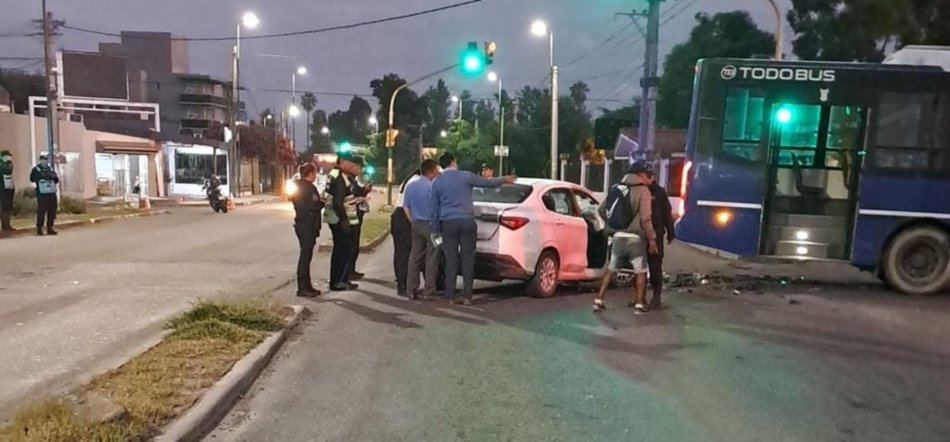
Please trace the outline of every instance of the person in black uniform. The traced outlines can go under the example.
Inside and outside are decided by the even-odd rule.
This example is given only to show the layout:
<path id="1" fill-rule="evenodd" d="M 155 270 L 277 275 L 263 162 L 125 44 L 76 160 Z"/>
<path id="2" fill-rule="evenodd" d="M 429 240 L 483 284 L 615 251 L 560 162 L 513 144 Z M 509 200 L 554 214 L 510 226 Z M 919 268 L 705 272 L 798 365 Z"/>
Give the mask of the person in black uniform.
<path id="1" fill-rule="evenodd" d="M 300 247 L 300 252 L 297 269 L 297 296 L 306 297 L 320 296 L 321 292 L 312 286 L 311 265 L 315 245 L 320 232 L 321 224 L 321 211 L 323 207 L 323 203 L 314 184 L 316 177 L 316 168 L 311 162 L 299 167 L 299 178 L 294 181 L 297 191 L 292 199 L 295 211 L 294 228 Z"/>
<path id="2" fill-rule="evenodd" d="M 357 220 L 355 209 L 352 205 L 353 196 L 349 176 L 355 173 L 354 160 L 349 152 L 339 152 L 337 160 L 337 166 L 329 174 L 328 189 L 327 193 L 329 198 L 332 198 L 330 210 L 333 216 L 328 222 L 332 233 L 333 241 L 333 248 L 331 256 L 330 276 L 329 280 L 330 290 L 336 291 L 355 290 L 359 286 L 351 282 L 353 238 L 353 225 Z"/>
<path id="3" fill-rule="evenodd" d="M 365 198 L 369 197 L 372 187 L 371 183 L 364 185 L 361 183 L 363 171 L 365 164 L 363 157 L 358 156 L 353 158 L 354 168 L 354 173 L 350 175 L 350 179 L 351 191 L 355 197 L 364 199 L 357 206 L 356 210 L 357 216 L 357 223 L 352 226 L 352 237 L 353 241 L 351 270 L 350 275 L 350 279 L 355 281 L 364 278 L 364 274 L 356 270 L 356 263 L 360 253 L 360 245 L 362 228 L 364 216 L 369 210 L 369 205 Z"/>
<path id="4" fill-rule="evenodd" d="M 8 150 L 0 151 L 0 237 L 8 235 L 13 231 L 11 223 L 12 212 L 15 190 L 13 178 L 14 167 L 12 155 Z"/>
<path id="5" fill-rule="evenodd" d="M 45 219 L 46 234 L 53 235 L 57 235 L 54 226 L 58 203 L 56 194 L 59 181 L 58 176 L 49 164 L 47 153 L 39 156 L 39 163 L 31 170 L 30 179 L 36 186 L 37 206 L 37 235 L 42 236 L 44 233 L 43 228 Z"/>
<path id="6" fill-rule="evenodd" d="M 652 221 L 657 239 L 656 243 L 658 249 L 656 254 L 648 254 L 649 276 L 651 286 L 653 291 L 650 306 L 651 310 L 656 310 L 662 308 L 663 270 L 664 250 L 663 237 L 666 236 L 667 244 L 672 243 L 675 239 L 674 222 L 671 203 L 665 190 L 654 180 L 650 187 L 652 198 Z"/>

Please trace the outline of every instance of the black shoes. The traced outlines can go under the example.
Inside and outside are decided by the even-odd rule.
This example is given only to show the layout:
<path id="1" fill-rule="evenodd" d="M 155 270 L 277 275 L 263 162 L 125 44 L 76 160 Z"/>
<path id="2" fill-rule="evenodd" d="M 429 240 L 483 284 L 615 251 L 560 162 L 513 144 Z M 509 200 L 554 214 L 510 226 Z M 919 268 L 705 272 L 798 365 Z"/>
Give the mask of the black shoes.
<path id="1" fill-rule="evenodd" d="M 333 284 L 330 288 L 333 291 L 348 291 L 355 290 L 359 287 L 357 284 L 349 283 L 343 283 Z"/>
<path id="2" fill-rule="evenodd" d="M 397 295 L 401 297 L 408 297 L 409 293 L 407 287 L 403 286 L 398 286 L 397 289 Z"/>
<path id="3" fill-rule="evenodd" d="M 296 296 L 301 297 L 305 297 L 310 298 L 320 296 L 322 293 L 318 290 L 314 288 L 308 289 L 298 289 L 296 295 Z"/>
<path id="4" fill-rule="evenodd" d="M 47 234 L 50 235 L 54 235 L 52 236 L 58 235 L 58 231 L 57 233 L 53 228 L 48 228 L 47 230 Z"/>
<path id="5" fill-rule="evenodd" d="M 42 228 L 37 228 L 36 231 L 37 236 L 44 236 L 45 234 Z"/>
<path id="6" fill-rule="evenodd" d="M 365 276 L 365 274 L 360 272 L 353 271 L 350 275 L 350 279 L 355 281 L 363 279 Z"/>

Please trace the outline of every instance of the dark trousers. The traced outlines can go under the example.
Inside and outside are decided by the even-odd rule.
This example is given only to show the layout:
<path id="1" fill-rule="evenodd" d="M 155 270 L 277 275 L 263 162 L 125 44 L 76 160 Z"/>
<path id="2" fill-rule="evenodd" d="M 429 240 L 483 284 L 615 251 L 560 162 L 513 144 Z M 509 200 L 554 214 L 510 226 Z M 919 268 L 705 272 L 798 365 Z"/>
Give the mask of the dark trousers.
<path id="1" fill-rule="evenodd" d="M 417 294 L 419 286 L 419 274 L 424 272 L 425 283 L 421 294 L 427 296 L 435 296 L 440 260 L 439 251 L 432 242 L 429 221 L 412 221 L 412 240 L 408 271 L 408 289 L 410 295 Z"/>
<path id="2" fill-rule="evenodd" d="M 55 194 L 37 194 L 37 217 L 36 226 L 38 229 L 42 229 L 44 225 L 44 219 L 47 229 L 52 229 L 54 225 L 58 204 L 57 198 Z"/>
<path id="3" fill-rule="evenodd" d="M 348 229 L 341 226 L 341 224 L 330 225 L 332 234 L 333 246 L 331 257 L 330 275 L 329 282 L 331 288 L 336 285 L 349 282 L 352 269 L 352 250 L 353 246 L 352 233 L 352 226 Z M 345 219 L 342 223 L 347 223 Z"/>
<path id="4" fill-rule="evenodd" d="M 651 302 L 660 302 L 663 285 L 663 271 L 664 249 L 664 245 L 662 241 L 662 236 L 657 240 L 658 254 L 648 254 L 649 279 L 653 292 L 653 297 Z"/>
<path id="5" fill-rule="evenodd" d="M 394 246 L 393 265 L 397 286 L 401 289 L 405 289 L 408 285 L 408 265 L 412 242 L 411 229 L 411 224 L 402 207 L 397 207 L 391 216 L 391 234 L 393 238 Z"/>
<path id="6" fill-rule="evenodd" d="M 445 259 L 445 288 L 447 297 L 452 299 L 455 295 L 457 283 L 457 276 L 460 269 L 463 279 L 463 296 L 469 300 L 473 296 L 475 252 L 477 237 L 477 225 L 473 218 L 442 221 L 442 233 L 443 241 L 442 248 Z"/>
<path id="7" fill-rule="evenodd" d="M 297 268 L 297 286 L 298 290 L 309 290 L 313 288 L 311 273 L 311 265 L 317 237 L 316 226 L 312 225 L 304 225 L 302 226 L 295 226 L 295 230 L 300 246 L 300 251 Z"/>
<path id="8" fill-rule="evenodd" d="M 351 225 L 351 235 L 353 240 L 352 255 L 352 260 L 350 268 L 351 272 L 356 270 L 356 263 L 360 253 L 360 248 L 361 236 L 363 221 L 363 214 L 359 214 L 359 224 Z"/>
<path id="9" fill-rule="evenodd" d="M 4 231 L 12 231 L 11 220 L 14 195 L 14 189 L 4 189 L 0 191 L 0 228 Z"/>

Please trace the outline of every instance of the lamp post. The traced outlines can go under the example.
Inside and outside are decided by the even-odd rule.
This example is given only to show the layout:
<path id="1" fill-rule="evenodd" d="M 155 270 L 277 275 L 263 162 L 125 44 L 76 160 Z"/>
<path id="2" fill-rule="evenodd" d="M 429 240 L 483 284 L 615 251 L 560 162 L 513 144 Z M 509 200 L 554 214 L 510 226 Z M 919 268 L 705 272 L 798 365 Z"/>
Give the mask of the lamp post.
<path id="1" fill-rule="evenodd" d="M 459 96 L 455 96 L 453 95 L 450 100 L 454 103 L 458 103 L 459 108 L 458 109 L 458 120 L 462 120 L 463 99 Z"/>
<path id="2" fill-rule="evenodd" d="M 504 147 L 505 113 L 504 104 L 502 96 L 503 89 L 502 84 L 502 79 L 493 71 L 488 73 L 487 77 L 489 81 L 498 83 L 499 122 L 500 126 L 499 149 L 498 155 L 499 159 L 499 174 L 504 174 L 503 164 L 504 158 L 503 152 L 500 150 L 505 148 Z"/>
<path id="3" fill-rule="evenodd" d="M 252 12 L 246 12 L 236 24 L 236 33 L 235 44 L 232 51 L 232 92 L 231 125 L 234 132 L 232 140 L 233 144 L 231 150 L 233 157 L 231 162 L 234 166 L 233 173 L 229 174 L 229 182 L 232 195 L 239 196 L 240 186 L 240 170 L 241 166 L 240 153 L 240 139 L 238 127 L 238 122 L 240 99 L 239 73 L 240 55 L 240 39 L 242 26 L 251 29 L 255 28 L 260 22 L 259 18 Z"/>
<path id="4" fill-rule="evenodd" d="M 387 146 L 388 159 L 387 160 L 387 203 L 391 208 L 393 205 L 393 201 L 392 194 L 394 177 L 393 164 L 393 154 L 394 146 Z M 395 89 L 391 97 L 389 106 L 387 131 L 394 129 L 394 110 L 396 98 L 401 91 L 409 86 L 409 83 L 404 83 Z"/>
<path id="5" fill-rule="evenodd" d="M 782 15 L 780 10 L 775 0 L 768 0 L 773 9 L 775 15 L 776 21 L 776 33 L 775 60 L 782 60 L 783 32 L 782 19 Z"/>
<path id="6" fill-rule="evenodd" d="M 300 112 L 296 105 L 296 78 L 298 75 L 302 76 L 307 74 L 307 68 L 303 66 L 299 66 L 292 74 L 291 104 L 291 108 L 290 115 L 292 119 L 290 123 L 291 127 L 291 133 L 292 145 L 295 150 L 296 138 L 296 118 L 299 116 Z"/>
<path id="7" fill-rule="evenodd" d="M 551 161 L 550 176 L 551 179 L 557 179 L 558 159 L 558 69 L 554 62 L 554 37 L 553 32 L 543 20 L 537 20 L 531 26 L 531 31 L 535 36 L 542 37 L 547 36 L 549 40 L 549 54 L 551 82 L 551 140 L 550 163 Z"/>

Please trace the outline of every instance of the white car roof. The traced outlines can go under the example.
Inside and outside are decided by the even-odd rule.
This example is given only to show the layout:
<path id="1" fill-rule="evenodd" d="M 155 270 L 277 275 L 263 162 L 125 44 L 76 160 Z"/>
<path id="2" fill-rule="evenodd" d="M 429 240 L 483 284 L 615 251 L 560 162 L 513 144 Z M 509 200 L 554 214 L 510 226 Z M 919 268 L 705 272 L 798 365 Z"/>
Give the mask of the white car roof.
<path id="1" fill-rule="evenodd" d="M 564 187 L 574 189 L 584 189 L 583 187 L 575 183 L 565 181 L 548 179 L 538 178 L 518 178 L 515 184 L 527 185 L 536 188 L 542 188 L 551 186 L 560 187 Z"/>

